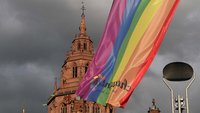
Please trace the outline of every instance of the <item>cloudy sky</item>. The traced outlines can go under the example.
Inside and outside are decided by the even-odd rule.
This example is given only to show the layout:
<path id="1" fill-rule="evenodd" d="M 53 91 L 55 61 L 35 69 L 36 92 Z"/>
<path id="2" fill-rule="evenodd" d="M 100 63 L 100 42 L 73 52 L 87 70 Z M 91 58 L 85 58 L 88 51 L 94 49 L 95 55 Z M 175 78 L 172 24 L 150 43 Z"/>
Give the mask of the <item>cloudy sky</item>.
<path id="1" fill-rule="evenodd" d="M 26 108 L 27 113 L 47 113 L 47 108 L 42 106 L 42 104 L 47 102 L 47 99 L 53 90 L 53 81 L 55 76 L 59 78 L 61 66 L 63 63 L 66 53 L 69 49 L 74 36 L 78 31 L 81 13 L 80 9 L 81 5 L 81 0 L 0 0 L 0 113 L 20 113 L 23 106 Z M 134 92 L 125 109 L 119 109 L 116 113 L 146 113 L 151 104 L 152 98 L 156 98 L 157 103 L 162 112 L 163 113 L 168 113 L 171 111 L 170 104 L 170 94 L 167 88 L 162 81 L 162 70 L 164 66 L 170 62 L 177 61 L 183 61 L 192 65 L 196 73 L 197 79 L 190 89 L 190 106 L 191 113 L 199 113 L 200 110 L 198 102 L 200 102 L 200 87 L 200 76 L 199 78 L 200 69 L 200 6 L 199 8 L 200 0 L 182 0 L 179 6 L 165 38 L 154 61 L 146 75 Z M 85 0 L 87 9 L 86 13 L 87 23 L 87 31 L 94 42 L 95 47 L 96 47 L 101 36 L 109 10 L 111 6 L 112 0 Z M 177 91 L 181 93 L 182 89 Z M 177 89 L 181 89 L 179 85 Z"/>

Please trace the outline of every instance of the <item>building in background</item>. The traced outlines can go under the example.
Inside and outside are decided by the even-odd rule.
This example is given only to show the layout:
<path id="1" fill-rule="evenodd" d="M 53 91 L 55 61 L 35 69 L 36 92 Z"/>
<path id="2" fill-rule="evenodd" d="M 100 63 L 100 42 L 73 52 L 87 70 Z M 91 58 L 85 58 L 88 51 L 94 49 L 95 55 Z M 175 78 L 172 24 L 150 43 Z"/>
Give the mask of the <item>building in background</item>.
<path id="1" fill-rule="evenodd" d="M 25 109 L 23 107 L 22 112 L 23 113 L 25 113 Z"/>
<path id="2" fill-rule="evenodd" d="M 60 85 L 61 86 L 57 87 L 57 80 L 55 80 L 54 86 L 54 90 L 53 94 L 48 100 L 47 107 L 48 105 L 48 113 L 115 113 L 115 109 L 110 105 L 103 106 L 93 102 L 85 101 L 79 98 L 75 95 L 75 91 L 76 91 L 79 85 L 79 84 L 84 76 L 93 57 L 94 53 L 93 43 L 89 36 L 87 35 L 86 30 L 86 21 L 84 12 L 85 8 L 83 4 L 82 11 L 81 20 L 79 30 L 80 31 L 76 36 L 75 34 L 75 39 L 73 40 L 71 48 L 69 52 L 67 53 L 66 58 L 62 67 L 60 79 Z"/>
<path id="3" fill-rule="evenodd" d="M 148 113 L 160 113 L 160 112 L 159 108 L 157 108 L 155 103 L 155 99 L 153 99 L 152 104 L 153 104 L 151 108 L 150 106 Z"/>

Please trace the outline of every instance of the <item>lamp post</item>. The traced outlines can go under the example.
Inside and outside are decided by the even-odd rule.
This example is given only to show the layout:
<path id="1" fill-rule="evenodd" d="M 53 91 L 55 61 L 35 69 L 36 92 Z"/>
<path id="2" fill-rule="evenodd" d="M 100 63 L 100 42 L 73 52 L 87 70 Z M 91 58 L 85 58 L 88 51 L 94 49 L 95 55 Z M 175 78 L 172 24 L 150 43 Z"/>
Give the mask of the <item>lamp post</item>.
<path id="1" fill-rule="evenodd" d="M 187 112 L 185 113 L 189 113 L 189 103 L 188 94 L 188 90 L 195 79 L 195 74 L 193 77 L 194 70 L 193 72 L 193 68 L 188 64 L 183 62 L 173 62 L 166 65 L 163 70 L 163 81 L 169 89 L 171 93 L 172 113 L 175 113 L 175 109 L 176 111 L 177 109 L 178 113 L 182 113 L 185 108 Z M 170 86 L 169 82 L 173 83 L 174 82 L 182 82 L 189 81 L 190 79 L 190 81 L 186 88 L 185 87 L 186 99 L 186 108 L 184 107 L 185 105 L 185 101 L 183 97 L 182 97 L 178 94 L 177 98 L 175 100 L 174 97 L 174 91 L 172 87 Z"/>

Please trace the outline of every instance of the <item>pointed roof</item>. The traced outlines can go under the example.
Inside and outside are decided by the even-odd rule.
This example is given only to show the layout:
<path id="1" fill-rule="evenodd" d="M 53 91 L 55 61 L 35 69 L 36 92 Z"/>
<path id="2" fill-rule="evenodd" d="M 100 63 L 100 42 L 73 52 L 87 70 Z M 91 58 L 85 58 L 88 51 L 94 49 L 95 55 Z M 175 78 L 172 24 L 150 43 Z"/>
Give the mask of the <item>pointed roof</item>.
<path id="1" fill-rule="evenodd" d="M 79 34 L 85 36 L 87 35 L 86 30 L 86 23 L 85 16 L 85 12 L 84 12 L 86 9 L 84 5 L 84 2 L 82 2 L 82 9 L 81 7 L 82 12 L 81 16 L 81 20 L 79 28 L 80 32 Z"/>
<path id="2" fill-rule="evenodd" d="M 160 112 L 159 108 L 157 108 L 156 103 L 154 98 L 152 101 L 152 107 L 150 107 L 148 113 L 151 113 L 151 111 L 155 111 L 153 113 L 156 111 L 157 113 L 161 113 Z"/>
<path id="3" fill-rule="evenodd" d="M 151 109 L 156 110 L 157 108 L 155 103 L 155 99 L 152 100 L 152 105 Z"/>

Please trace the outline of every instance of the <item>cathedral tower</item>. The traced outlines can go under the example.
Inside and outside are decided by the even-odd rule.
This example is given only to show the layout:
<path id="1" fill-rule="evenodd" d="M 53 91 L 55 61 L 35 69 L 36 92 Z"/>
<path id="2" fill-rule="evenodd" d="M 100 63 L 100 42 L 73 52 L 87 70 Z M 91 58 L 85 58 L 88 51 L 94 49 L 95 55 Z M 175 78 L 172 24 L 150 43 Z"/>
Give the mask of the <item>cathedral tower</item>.
<path id="1" fill-rule="evenodd" d="M 151 108 L 150 106 L 148 113 L 160 113 L 160 112 L 159 108 L 157 108 L 155 103 L 155 99 L 153 99 L 152 104 L 153 104 Z"/>
<path id="2" fill-rule="evenodd" d="M 97 104 L 97 103 L 85 101 L 81 99 L 74 94 L 77 89 L 88 68 L 88 67 L 91 62 L 94 52 L 93 43 L 86 31 L 86 29 L 85 8 L 83 4 L 82 8 L 81 20 L 79 28 L 79 33 L 75 35 L 75 37 L 72 43 L 70 51 L 67 53 L 66 58 L 62 67 L 61 71 L 60 80 L 60 84 L 58 88 L 57 83 L 57 79 L 55 79 L 54 87 L 54 91 L 53 94 L 48 100 L 47 107 L 48 105 L 48 113 L 115 113 L 115 109 L 111 106 L 110 105 L 104 106 Z"/>

